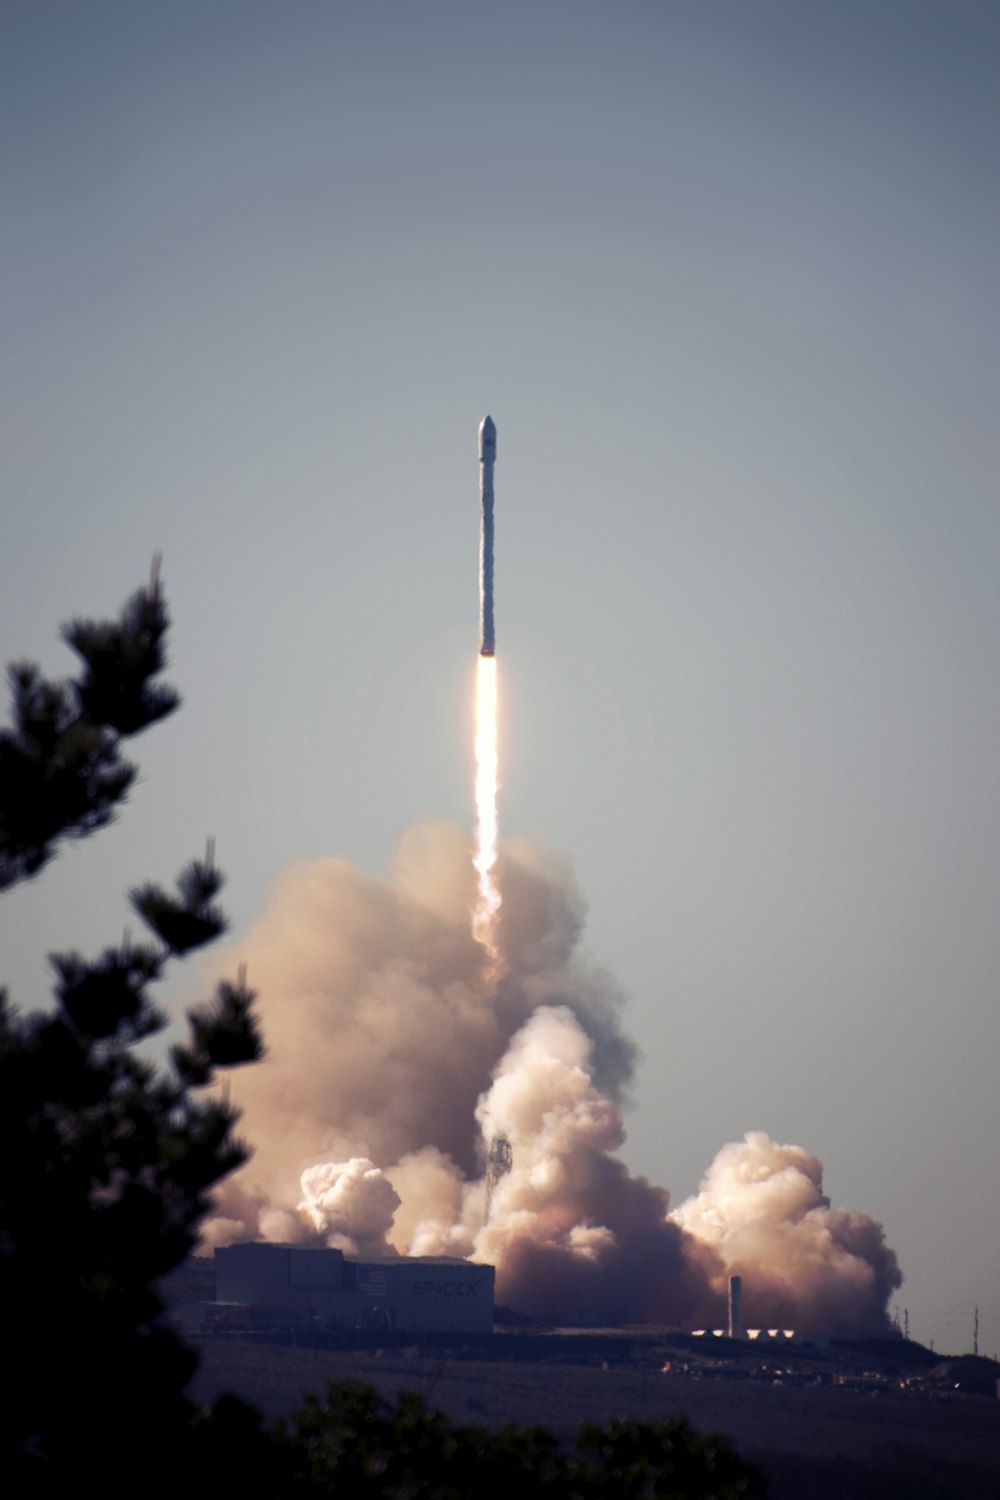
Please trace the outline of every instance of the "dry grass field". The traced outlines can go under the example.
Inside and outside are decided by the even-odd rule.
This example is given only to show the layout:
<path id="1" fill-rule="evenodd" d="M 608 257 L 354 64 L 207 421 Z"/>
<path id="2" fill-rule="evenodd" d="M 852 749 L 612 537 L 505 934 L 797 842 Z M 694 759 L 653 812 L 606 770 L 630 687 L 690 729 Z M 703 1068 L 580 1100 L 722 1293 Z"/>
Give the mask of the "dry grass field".
<path id="1" fill-rule="evenodd" d="M 700 1431 L 722 1431 L 767 1474 L 772 1500 L 997 1500 L 1000 1495 L 1000 1402 L 981 1396 L 916 1394 L 887 1388 L 874 1395 L 836 1386 L 795 1388 L 756 1378 L 729 1378 L 703 1361 L 673 1358 L 670 1372 L 661 1372 L 663 1348 L 653 1343 L 610 1342 L 608 1359 L 581 1340 L 581 1359 L 572 1358 L 572 1340 L 552 1339 L 551 1355 L 538 1356 L 538 1339 L 523 1342 L 511 1337 L 497 1339 L 495 1357 L 423 1347 L 370 1350 L 314 1350 L 249 1339 L 199 1339 L 202 1362 L 193 1393 L 206 1402 L 225 1391 L 235 1392 L 274 1418 L 290 1411 L 308 1393 L 340 1379 L 364 1380 L 388 1397 L 403 1389 L 421 1392 L 429 1405 L 466 1424 L 538 1423 L 568 1434 L 580 1423 L 627 1415 L 652 1420 L 682 1410 Z M 797 1360 L 799 1373 L 809 1373 L 808 1361 Z"/>

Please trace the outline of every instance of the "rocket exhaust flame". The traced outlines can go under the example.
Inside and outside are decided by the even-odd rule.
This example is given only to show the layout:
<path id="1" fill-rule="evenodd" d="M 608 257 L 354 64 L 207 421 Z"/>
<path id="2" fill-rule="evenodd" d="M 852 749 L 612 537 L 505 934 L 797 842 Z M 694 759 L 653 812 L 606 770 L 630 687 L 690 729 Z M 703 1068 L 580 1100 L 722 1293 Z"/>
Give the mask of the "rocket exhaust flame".
<path id="1" fill-rule="evenodd" d="M 473 934 L 493 958 L 497 958 L 496 925 L 501 904 L 501 898 L 496 879 L 498 831 L 498 807 L 497 674 L 495 657 L 480 656 L 477 663 L 476 728 L 475 740 L 476 762 L 475 796 L 477 825 L 474 864 L 479 880 L 473 919 Z"/>

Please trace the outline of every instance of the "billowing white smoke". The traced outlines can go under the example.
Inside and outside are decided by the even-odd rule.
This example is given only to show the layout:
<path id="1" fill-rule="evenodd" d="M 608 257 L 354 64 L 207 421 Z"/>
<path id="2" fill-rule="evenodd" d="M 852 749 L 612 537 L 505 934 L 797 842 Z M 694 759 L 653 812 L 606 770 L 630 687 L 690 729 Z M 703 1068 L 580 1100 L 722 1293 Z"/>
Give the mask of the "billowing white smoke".
<path id="1" fill-rule="evenodd" d="M 901 1278 L 878 1225 L 868 1217 L 831 1209 L 822 1195 L 820 1164 L 801 1148 L 777 1146 L 759 1132 L 721 1152 L 695 1197 L 671 1215 L 666 1191 L 631 1175 L 616 1154 L 625 1139 L 619 1102 L 634 1058 L 618 1022 L 621 997 L 607 978 L 587 969 L 574 957 L 584 910 L 565 862 L 528 844 L 512 843 L 502 853 L 501 979 L 469 930 L 476 889 L 468 838 L 457 828 L 426 824 L 403 839 L 391 879 L 380 881 L 336 859 L 295 866 L 280 879 L 270 906 L 222 966 L 247 962 L 269 1051 L 263 1063 L 232 1075 L 231 1090 L 255 1154 L 243 1172 L 223 1186 L 206 1244 L 258 1237 L 332 1244 L 366 1255 L 457 1254 L 496 1264 L 498 1299 L 537 1317 L 560 1323 L 720 1323 L 729 1271 L 742 1273 L 747 1321 L 852 1333 L 884 1326 L 886 1300 Z M 487 1224 L 483 1144 L 501 1134 L 512 1146 L 513 1169 L 496 1183 Z"/>
<path id="2" fill-rule="evenodd" d="M 682 1322 L 707 1311 L 705 1293 L 719 1267 L 713 1255 L 677 1229 L 667 1218 L 668 1194 L 631 1174 L 614 1154 L 625 1141 L 619 1105 L 593 1085 L 591 1041 L 568 1008 L 546 1006 L 536 1011 L 512 1040 L 476 1113 L 485 1139 L 503 1135 L 511 1144 L 513 1167 L 495 1188 L 490 1217 L 475 1241 L 474 1257 L 497 1264 L 502 1293 L 519 1309 L 560 1323 Z"/>
<path id="3" fill-rule="evenodd" d="M 742 1142 L 724 1146 L 703 1179 L 698 1195 L 682 1204 L 671 1217 L 687 1231 L 719 1252 L 727 1275 L 742 1272 L 751 1292 L 747 1310 L 760 1325 L 820 1328 L 832 1334 L 849 1334 L 858 1328 L 858 1306 L 884 1307 L 900 1278 L 894 1254 L 886 1247 L 881 1227 L 867 1215 L 832 1208 L 822 1191 L 822 1164 L 798 1145 L 778 1145 L 760 1131 L 748 1133 Z"/>
<path id="4" fill-rule="evenodd" d="M 387 1234 L 400 1201 L 391 1184 L 376 1165 L 363 1157 L 340 1163 L 322 1163 L 305 1169 L 301 1177 L 302 1199 L 297 1210 L 324 1238 L 327 1245 L 354 1255 L 384 1251 Z"/>

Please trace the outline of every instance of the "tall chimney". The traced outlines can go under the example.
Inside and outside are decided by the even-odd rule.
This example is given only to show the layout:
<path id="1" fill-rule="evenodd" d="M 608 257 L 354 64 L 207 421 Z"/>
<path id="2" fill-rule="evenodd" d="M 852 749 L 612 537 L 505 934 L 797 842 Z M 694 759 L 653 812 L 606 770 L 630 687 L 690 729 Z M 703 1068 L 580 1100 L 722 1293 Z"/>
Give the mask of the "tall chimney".
<path id="1" fill-rule="evenodd" d="M 740 1275 L 732 1275 L 729 1279 L 728 1318 L 728 1333 L 730 1338 L 739 1339 L 745 1337 L 742 1322 L 742 1284 Z"/>

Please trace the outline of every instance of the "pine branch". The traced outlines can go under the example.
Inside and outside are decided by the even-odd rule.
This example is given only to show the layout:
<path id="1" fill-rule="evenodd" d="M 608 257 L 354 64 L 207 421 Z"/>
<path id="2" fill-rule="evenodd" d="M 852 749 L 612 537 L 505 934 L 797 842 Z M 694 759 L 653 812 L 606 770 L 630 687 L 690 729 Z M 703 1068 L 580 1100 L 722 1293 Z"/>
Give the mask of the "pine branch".
<path id="1" fill-rule="evenodd" d="M 137 769 L 120 756 L 120 742 L 173 712 L 180 700 L 174 689 L 154 680 L 164 667 L 168 616 L 155 563 L 151 581 L 128 600 L 116 622 L 73 621 L 63 628 L 63 637 L 84 662 L 80 677 L 64 682 L 49 682 L 32 663 L 16 663 L 8 671 L 12 697 L 12 728 L 0 731 L 0 892 L 38 872 L 53 856 L 60 839 L 84 837 L 110 822 L 134 781 Z"/>
<path id="2" fill-rule="evenodd" d="M 213 939 L 226 930 L 227 922 L 221 907 L 213 900 L 224 884 L 224 877 L 214 864 L 214 843 L 210 840 L 207 847 L 205 859 L 192 861 L 181 873 L 176 882 L 179 899 L 170 896 L 159 886 L 149 883 L 131 890 L 129 899 L 133 908 L 170 951 L 176 954 L 183 954 Z"/>
<path id="3" fill-rule="evenodd" d="M 85 1036 L 99 1040 L 115 1036 L 127 1029 L 129 1042 L 159 1029 L 159 1015 L 148 1005 L 147 986 L 161 975 L 164 959 L 157 949 L 124 943 L 120 948 L 108 948 L 95 963 L 87 963 L 76 953 L 50 955 L 50 962 L 58 977 L 55 993 L 63 1012 L 76 1031 Z"/>
<path id="4" fill-rule="evenodd" d="M 260 1059 L 264 1053 L 262 1036 L 253 1010 L 254 992 L 247 987 L 245 969 L 241 968 L 236 985 L 224 980 L 217 986 L 214 1002 L 188 1011 L 190 1038 L 187 1044 L 178 1044 L 172 1049 L 171 1058 L 177 1074 L 186 1087 L 201 1087 L 210 1082 L 216 1069 L 240 1066 Z"/>

